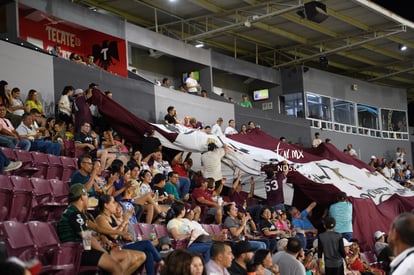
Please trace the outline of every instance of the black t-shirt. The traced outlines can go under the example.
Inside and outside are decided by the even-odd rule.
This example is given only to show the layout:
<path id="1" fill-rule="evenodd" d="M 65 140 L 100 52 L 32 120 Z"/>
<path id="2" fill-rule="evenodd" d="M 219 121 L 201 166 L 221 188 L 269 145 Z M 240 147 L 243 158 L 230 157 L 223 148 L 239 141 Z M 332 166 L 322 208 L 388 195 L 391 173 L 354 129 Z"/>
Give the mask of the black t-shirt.
<path id="1" fill-rule="evenodd" d="M 165 114 L 164 120 L 166 121 L 170 124 L 175 124 L 176 122 L 176 121 L 175 117 L 169 114 L 167 114 L 166 116 Z"/>
<path id="2" fill-rule="evenodd" d="M 76 134 L 75 138 L 75 142 L 86 143 L 94 145 L 94 138 L 88 133 L 86 133 L 86 134 L 80 131 Z"/>
<path id="3" fill-rule="evenodd" d="M 247 270 L 245 269 L 241 266 L 234 260 L 233 260 L 230 268 L 227 269 L 231 275 L 247 275 Z"/>

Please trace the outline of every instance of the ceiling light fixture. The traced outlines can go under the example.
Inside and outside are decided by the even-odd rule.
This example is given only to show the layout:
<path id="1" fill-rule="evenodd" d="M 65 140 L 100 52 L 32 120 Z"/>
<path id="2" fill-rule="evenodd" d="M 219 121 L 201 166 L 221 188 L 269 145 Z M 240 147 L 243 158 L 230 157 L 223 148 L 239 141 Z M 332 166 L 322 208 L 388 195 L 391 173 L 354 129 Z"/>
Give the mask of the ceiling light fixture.
<path id="1" fill-rule="evenodd" d="M 196 48 L 200 48 L 204 47 L 204 44 L 202 42 L 198 42 L 195 46 Z"/>
<path id="2" fill-rule="evenodd" d="M 404 44 L 399 44 L 399 49 L 400 51 L 404 51 L 407 50 L 407 46 L 403 45 Z"/>

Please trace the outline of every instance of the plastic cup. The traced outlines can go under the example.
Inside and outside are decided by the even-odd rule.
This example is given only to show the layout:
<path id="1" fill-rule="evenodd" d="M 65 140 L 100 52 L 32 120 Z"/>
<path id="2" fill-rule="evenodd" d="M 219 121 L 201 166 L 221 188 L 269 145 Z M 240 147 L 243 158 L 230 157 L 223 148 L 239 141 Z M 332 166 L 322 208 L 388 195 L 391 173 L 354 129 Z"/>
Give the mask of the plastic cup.
<path id="1" fill-rule="evenodd" d="M 91 250 L 92 231 L 88 230 L 84 231 L 82 231 L 82 235 L 83 247 L 84 250 Z"/>
<path id="2" fill-rule="evenodd" d="M 156 238 L 156 234 L 154 233 L 150 233 L 149 236 L 150 240 L 155 240 Z"/>

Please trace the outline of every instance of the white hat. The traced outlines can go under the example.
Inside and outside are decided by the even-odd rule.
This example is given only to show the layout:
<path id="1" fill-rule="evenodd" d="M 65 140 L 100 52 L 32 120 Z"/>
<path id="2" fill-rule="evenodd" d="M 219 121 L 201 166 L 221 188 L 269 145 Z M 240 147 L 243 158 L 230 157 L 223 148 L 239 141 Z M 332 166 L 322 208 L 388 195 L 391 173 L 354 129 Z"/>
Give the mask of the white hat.
<path id="1" fill-rule="evenodd" d="M 376 231 L 374 234 L 374 238 L 377 240 L 381 238 L 381 237 L 385 235 L 385 233 L 381 231 Z"/>
<path id="2" fill-rule="evenodd" d="M 372 154 L 371 159 L 376 159 L 376 157 L 377 156 L 373 155 Z"/>
<path id="3" fill-rule="evenodd" d="M 352 243 L 353 242 L 349 242 L 347 239 L 343 238 L 343 241 L 344 247 L 347 247 L 351 245 Z"/>
<path id="4" fill-rule="evenodd" d="M 77 89 L 74 91 L 74 94 L 75 96 L 79 94 L 84 93 L 83 89 L 79 89 L 81 88 Z"/>

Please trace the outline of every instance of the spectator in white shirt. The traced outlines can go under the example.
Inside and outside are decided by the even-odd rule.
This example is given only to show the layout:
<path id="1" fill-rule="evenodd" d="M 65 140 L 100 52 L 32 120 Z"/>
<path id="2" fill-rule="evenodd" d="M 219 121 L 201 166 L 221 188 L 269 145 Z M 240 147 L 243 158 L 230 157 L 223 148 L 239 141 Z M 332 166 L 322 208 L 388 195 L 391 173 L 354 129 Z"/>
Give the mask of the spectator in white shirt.
<path id="1" fill-rule="evenodd" d="M 234 119 L 230 119 L 228 123 L 228 128 L 227 126 L 224 132 L 225 136 L 226 135 L 238 134 L 238 132 L 235 128 L 235 121 Z"/>

